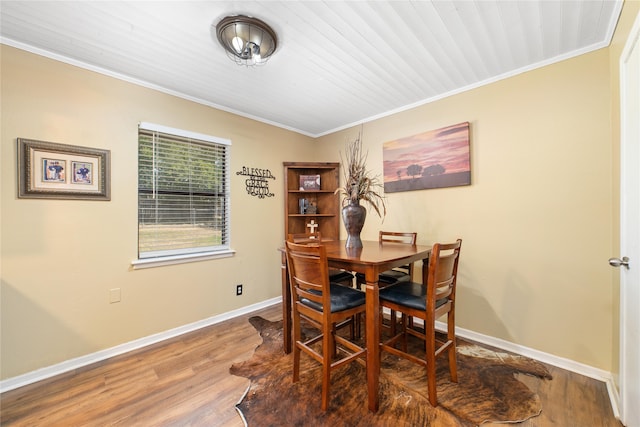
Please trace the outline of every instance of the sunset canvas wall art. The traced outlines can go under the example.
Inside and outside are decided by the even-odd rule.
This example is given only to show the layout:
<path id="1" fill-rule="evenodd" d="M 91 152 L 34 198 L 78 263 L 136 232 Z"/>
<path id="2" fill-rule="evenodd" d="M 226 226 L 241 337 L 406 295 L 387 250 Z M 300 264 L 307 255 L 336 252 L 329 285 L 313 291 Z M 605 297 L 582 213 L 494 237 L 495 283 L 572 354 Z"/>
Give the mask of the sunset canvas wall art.
<path id="1" fill-rule="evenodd" d="M 469 185 L 471 184 L 469 122 L 464 122 L 458 124 L 383 143 L 383 157 L 384 189 L 386 193 Z"/>

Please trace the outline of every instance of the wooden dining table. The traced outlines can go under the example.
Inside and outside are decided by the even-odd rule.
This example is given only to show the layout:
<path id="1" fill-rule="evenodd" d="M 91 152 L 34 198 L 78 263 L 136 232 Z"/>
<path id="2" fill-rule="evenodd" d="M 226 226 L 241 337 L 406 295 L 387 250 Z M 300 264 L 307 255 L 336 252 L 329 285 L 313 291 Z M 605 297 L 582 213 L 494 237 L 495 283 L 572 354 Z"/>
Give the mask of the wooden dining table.
<path id="1" fill-rule="evenodd" d="M 378 391 L 380 367 L 379 339 L 380 335 L 380 318 L 378 277 L 381 272 L 413 262 L 427 260 L 432 246 L 410 245 L 399 243 L 381 243 L 377 241 L 363 241 L 363 248 L 349 249 L 345 247 L 346 240 L 321 241 L 326 249 L 329 267 L 364 274 L 366 282 L 365 288 L 366 296 L 366 346 L 368 407 L 370 411 L 375 412 L 379 409 Z M 282 274 L 283 316 L 283 344 L 285 353 L 290 353 L 292 349 L 292 320 L 291 316 L 292 304 L 291 292 L 286 264 L 286 257 L 281 247 L 283 253 Z"/>

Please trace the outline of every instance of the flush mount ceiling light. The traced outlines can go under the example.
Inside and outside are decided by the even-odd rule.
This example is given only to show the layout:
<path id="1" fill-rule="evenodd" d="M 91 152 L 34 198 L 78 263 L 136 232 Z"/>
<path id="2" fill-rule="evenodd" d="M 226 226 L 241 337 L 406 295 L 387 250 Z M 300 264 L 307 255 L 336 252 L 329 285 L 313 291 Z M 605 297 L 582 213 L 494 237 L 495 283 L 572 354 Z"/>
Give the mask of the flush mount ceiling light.
<path id="1" fill-rule="evenodd" d="M 250 66 L 264 64 L 275 51 L 277 46 L 277 38 L 275 32 L 265 23 L 258 19 L 245 16 L 240 15 L 224 17 L 216 26 L 217 39 L 226 51 L 228 56 L 238 64 Z"/>

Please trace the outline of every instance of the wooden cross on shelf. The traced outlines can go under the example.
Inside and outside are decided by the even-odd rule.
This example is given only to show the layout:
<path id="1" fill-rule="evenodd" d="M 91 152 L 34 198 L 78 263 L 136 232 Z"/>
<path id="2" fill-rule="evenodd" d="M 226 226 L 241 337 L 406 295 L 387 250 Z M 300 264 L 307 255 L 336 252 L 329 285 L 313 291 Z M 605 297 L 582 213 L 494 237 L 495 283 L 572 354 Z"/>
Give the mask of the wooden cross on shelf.
<path id="1" fill-rule="evenodd" d="M 315 220 L 311 220 L 307 225 L 306 223 L 306 227 L 310 229 L 310 234 L 311 234 L 315 233 L 315 229 L 320 225 L 316 223 L 315 224 Z"/>

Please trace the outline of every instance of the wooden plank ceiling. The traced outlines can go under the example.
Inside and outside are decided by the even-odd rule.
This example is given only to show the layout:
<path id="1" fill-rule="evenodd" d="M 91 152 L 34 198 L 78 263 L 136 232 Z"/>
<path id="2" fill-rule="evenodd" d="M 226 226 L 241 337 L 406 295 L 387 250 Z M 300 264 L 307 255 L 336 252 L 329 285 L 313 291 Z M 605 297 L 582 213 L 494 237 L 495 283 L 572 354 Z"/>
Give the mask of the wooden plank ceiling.
<path id="1" fill-rule="evenodd" d="M 155 88 L 209 105 L 312 136 L 318 136 L 558 61 L 605 47 L 609 44 L 622 6 L 619 0 L 543 1 L 448 0 L 430 1 L 44 1 L 3 1 L 0 6 L 0 41 L 6 44 Z M 265 66 L 258 67 L 238 66 L 227 57 L 215 36 L 215 25 L 224 16 L 236 14 L 252 15 L 269 23 L 279 36 L 278 50 Z"/>

